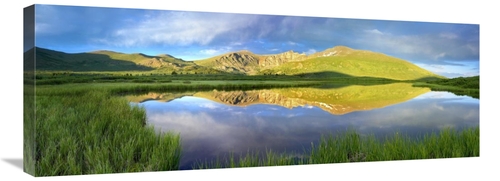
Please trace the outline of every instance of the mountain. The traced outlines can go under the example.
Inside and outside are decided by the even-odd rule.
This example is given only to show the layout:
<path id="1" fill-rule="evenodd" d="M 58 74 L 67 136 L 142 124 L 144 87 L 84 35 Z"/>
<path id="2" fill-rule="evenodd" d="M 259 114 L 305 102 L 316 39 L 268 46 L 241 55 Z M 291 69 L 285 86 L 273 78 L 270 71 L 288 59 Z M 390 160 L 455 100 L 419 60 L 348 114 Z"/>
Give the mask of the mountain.
<path id="1" fill-rule="evenodd" d="M 35 52 L 37 70 L 50 70 L 54 71 L 58 70 L 83 71 L 140 71 L 161 70 L 168 71 L 205 69 L 205 67 L 201 67 L 190 61 L 185 61 L 167 54 L 163 54 L 156 56 L 150 56 L 140 53 L 128 54 L 105 50 L 81 53 L 66 53 L 38 47 L 35 47 L 34 50 L 28 50 L 25 54 L 28 59 L 29 60 L 25 60 L 25 64 L 29 64 L 32 61 L 27 61 L 33 59 L 29 55 Z"/>
<path id="2" fill-rule="evenodd" d="M 202 60 L 195 61 L 197 65 L 214 68 L 214 69 L 232 73 L 244 73 L 242 74 L 258 72 L 260 56 L 253 53 L 249 51 L 244 50 L 242 51 L 234 52 L 225 54 L 218 56 Z"/>
<path id="3" fill-rule="evenodd" d="M 417 66 L 405 60 L 372 51 L 358 50 L 343 46 L 337 46 L 326 50 L 308 55 L 291 51 L 287 51 L 279 54 L 263 55 L 256 54 L 246 50 L 232 52 L 201 60 L 191 61 L 186 61 L 167 54 L 151 56 L 140 53 L 128 54 L 105 50 L 72 54 L 36 47 L 36 51 L 27 51 L 24 57 L 36 57 L 36 70 L 59 70 L 82 71 L 153 71 L 170 73 L 174 71 L 182 73 L 231 73 L 249 75 L 293 75 L 322 78 L 339 77 L 369 77 L 402 80 L 410 80 L 432 78 L 445 78 Z M 29 61 L 25 61 L 25 65 L 30 65 Z"/>
<path id="4" fill-rule="evenodd" d="M 417 66 L 405 60 L 390 56 L 380 53 L 363 50 L 357 50 L 342 46 L 338 46 L 327 50 L 309 55 L 308 58 L 303 61 L 288 62 L 279 66 L 260 71 L 264 74 L 284 74 L 288 75 L 307 74 L 322 72 L 334 72 L 338 74 L 344 74 L 349 76 L 364 77 L 372 77 L 385 78 L 399 80 L 411 80 L 428 78 L 432 77 L 437 78 L 445 78 Z"/>
<path id="5" fill-rule="evenodd" d="M 278 66 L 288 62 L 292 62 L 299 61 L 307 59 L 307 55 L 296 53 L 298 52 L 288 51 L 283 53 L 270 55 L 258 55 L 246 50 L 241 51 L 233 52 L 202 60 L 195 61 L 196 64 L 203 66 L 208 66 L 218 70 L 234 73 L 251 74 L 258 74 L 260 70 L 266 69 Z"/>
<path id="6" fill-rule="evenodd" d="M 334 72 L 338 74 L 344 74 L 349 76 L 364 77 L 374 77 L 401 80 L 411 80 L 432 77 L 445 78 L 417 66 L 405 60 L 375 52 L 363 50 L 357 50 L 343 46 L 337 46 L 325 50 L 321 52 L 317 52 L 308 56 L 308 57 L 305 61 L 295 62 L 291 62 L 278 67 L 274 67 L 263 71 L 263 73 L 276 74 L 312 74 L 320 72 Z"/>
<path id="7" fill-rule="evenodd" d="M 35 59 L 35 48 L 32 48 L 23 53 L 23 70 L 29 72 L 34 71 L 35 63 L 33 60 Z"/>
<path id="8" fill-rule="evenodd" d="M 344 46 L 337 46 L 309 55 L 301 54 L 292 51 L 271 55 L 258 55 L 248 51 L 242 51 L 234 52 L 194 62 L 202 66 L 208 66 L 221 71 L 246 74 L 278 75 L 309 75 L 323 77 L 321 78 L 342 75 L 353 77 L 370 77 L 385 78 L 399 80 L 410 80 L 430 78 L 445 78 L 417 66 L 405 60 L 375 52 L 363 50 L 357 50 Z M 332 72 L 328 74 L 324 72 Z"/>

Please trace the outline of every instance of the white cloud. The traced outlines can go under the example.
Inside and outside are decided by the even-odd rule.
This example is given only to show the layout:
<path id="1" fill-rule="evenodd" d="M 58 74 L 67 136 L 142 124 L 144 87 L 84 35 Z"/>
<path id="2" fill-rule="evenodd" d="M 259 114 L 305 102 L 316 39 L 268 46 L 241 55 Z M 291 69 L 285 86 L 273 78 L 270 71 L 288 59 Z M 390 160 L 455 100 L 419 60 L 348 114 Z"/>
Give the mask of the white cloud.
<path id="1" fill-rule="evenodd" d="M 237 138 L 229 137 L 226 135 L 233 135 L 239 132 L 238 128 L 233 127 L 230 125 L 218 122 L 208 114 L 203 112 L 196 114 L 191 114 L 187 112 L 165 112 L 163 113 L 151 113 L 148 118 L 148 121 L 158 129 L 165 131 L 172 131 L 180 133 L 184 143 L 202 139 L 207 142 L 216 143 L 218 147 L 223 148 L 230 148 L 232 144 L 237 144 Z"/>
<path id="2" fill-rule="evenodd" d="M 455 34 L 453 33 L 442 33 L 438 35 L 441 36 L 439 37 L 450 39 L 455 39 L 459 37 Z"/>
<path id="3" fill-rule="evenodd" d="M 314 49 L 310 49 L 306 52 L 303 52 L 308 55 L 311 54 L 318 52 Z"/>
<path id="4" fill-rule="evenodd" d="M 307 109 L 313 109 L 314 107 L 315 106 L 307 105 L 302 106 Z"/>
<path id="5" fill-rule="evenodd" d="M 201 50 L 199 52 L 204 55 L 215 55 L 225 53 L 232 50 L 234 48 L 230 47 L 222 47 L 218 48 L 214 48 Z"/>
<path id="6" fill-rule="evenodd" d="M 181 12 L 170 12 L 166 13 L 162 13 L 155 16 L 152 15 L 148 18 L 136 24 L 120 28 L 112 33 L 114 45 L 131 46 L 155 44 L 168 44 L 187 45 L 194 44 L 205 45 L 211 43 L 217 36 L 224 35 L 229 32 L 248 27 L 255 22 L 254 16 L 238 16 L 234 14 L 213 14 L 203 13 Z M 112 41 L 104 41 L 108 42 Z"/>
<path id="7" fill-rule="evenodd" d="M 233 42 L 229 44 L 231 45 L 229 46 L 240 46 L 244 44 L 241 42 Z"/>
<path id="8" fill-rule="evenodd" d="M 443 59 L 462 59 L 471 57 L 475 55 L 479 55 L 479 47 L 474 44 L 476 43 L 464 43 L 466 40 L 451 33 L 430 34 L 412 35 L 400 35 L 383 32 L 381 32 L 376 29 L 362 31 L 362 36 L 355 40 L 357 44 L 365 46 L 368 49 L 373 49 L 377 51 L 383 50 L 387 53 L 402 58 L 409 59 L 410 61 L 417 60 L 431 62 L 436 62 Z"/>
<path id="9" fill-rule="evenodd" d="M 200 108 L 215 109 L 220 108 L 220 107 L 213 103 L 203 103 L 205 104 L 200 104 L 199 106 Z"/>
<path id="10" fill-rule="evenodd" d="M 475 54 L 479 54 L 479 47 L 478 43 L 477 45 L 469 44 L 467 44 L 465 45 L 466 49 Z"/>
<path id="11" fill-rule="evenodd" d="M 220 51 L 213 49 L 207 49 L 203 50 L 200 50 L 200 53 L 209 55 L 213 55 L 218 53 Z"/>
<path id="12" fill-rule="evenodd" d="M 266 43 L 264 41 L 260 40 L 256 40 L 253 42 L 257 43 L 262 44 Z"/>
<path id="13" fill-rule="evenodd" d="M 423 64 L 417 63 L 416 65 L 435 73 L 449 78 L 460 77 L 460 76 L 465 77 L 470 76 L 479 75 L 479 68 L 475 68 L 471 69 L 470 66 L 474 67 L 478 65 L 468 64 L 457 64 L 453 62 L 450 63 L 454 65 L 433 64 Z"/>
<path id="14" fill-rule="evenodd" d="M 365 30 L 366 33 L 374 34 L 378 35 L 382 35 L 385 33 L 383 33 L 377 29 L 372 29 L 370 30 Z"/>
<path id="15" fill-rule="evenodd" d="M 69 24 L 65 24 L 63 23 L 64 17 L 61 12 L 57 10 L 54 6 L 46 5 L 36 5 L 35 20 L 35 32 L 37 35 L 44 34 L 57 34 L 63 32 L 69 31 L 75 25 Z"/>
<path id="16" fill-rule="evenodd" d="M 38 34 L 49 33 L 51 28 L 50 24 L 46 23 L 35 23 L 35 33 Z"/>
<path id="17" fill-rule="evenodd" d="M 439 54 L 434 56 L 435 61 L 436 60 L 445 56 L 446 56 L 446 53 L 444 52 L 440 53 Z"/>
<path id="18" fill-rule="evenodd" d="M 429 66 L 434 68 L 443 70 L 445 68 L 443 67 L 445 66 L 432 64 L 430 65 Z"/>

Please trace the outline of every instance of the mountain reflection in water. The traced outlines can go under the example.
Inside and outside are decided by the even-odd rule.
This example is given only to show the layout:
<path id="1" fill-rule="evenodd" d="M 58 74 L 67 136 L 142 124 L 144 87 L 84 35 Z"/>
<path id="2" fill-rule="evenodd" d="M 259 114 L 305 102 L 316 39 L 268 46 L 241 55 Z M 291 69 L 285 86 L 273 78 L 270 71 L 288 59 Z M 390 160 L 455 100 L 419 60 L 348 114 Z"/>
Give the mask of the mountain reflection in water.
<path id="1" fill-rule="evenodd" d="M 358 85 L 353 85 L 332 89 L 308 88 L 287 88 L 243 91 L 216 91 L 218 90 L 199 92 L 165 93 L 150 93 L 142 95 L 131 95 L 127 96 L 128 100 L 132 102 L 142 102 L 150 100 L 155 100 L 167 102 L 184 96 L 191 96 L 209 99 L 216 102 L 237 106 L 246 106 L 254 104 L 271 104 L 289 108 L 307 106 L 315 106 L 335 115 L 339 115 L 362 110 L 369 110 L 403 102 L 430 91 L 430 88 L 415 87 L 407 83 L 393 83 L 395 84 L 375 85 L 366 86 Z"/>
<path id="2" fill-rule="evenodd" d="M 133 96 L 126 96 L 131 103 L 143 106 L 146 110 L 148 124 L 153 126 L 160 131 L 170 131 L 180 134 L 182 147 L 181 169 L 192 169 L 192 165 L 199 161 L 207 161 L 226 156 L 233 152 L 237 158 L 239 153 L 244 154 L 249 150 L 263 152 L 270 150 L 280 153 L 284 152 L 300 154 L 309 149 L 312 143 L 317 144 L 321 136 L 339 132 L 352 128 L 362 135 L 372 134 L 380 138 L 390 135 L 397 131 L 404 133 L 412 137 L 418 137 L 428 133 L 438 131 L 444 127 L 462 128 L 479 125 L 479 100 L 446 92 L 433 92 L 426 88 L 411 87 L 411 84 L 399 83 L 395 84 L 362 86 L 358 85 L 343 86 L 335 88 L 294 88 L 240 91 L 221 91 L 217 90 L 200 92 L 164 93 L 151 93 Z"/>

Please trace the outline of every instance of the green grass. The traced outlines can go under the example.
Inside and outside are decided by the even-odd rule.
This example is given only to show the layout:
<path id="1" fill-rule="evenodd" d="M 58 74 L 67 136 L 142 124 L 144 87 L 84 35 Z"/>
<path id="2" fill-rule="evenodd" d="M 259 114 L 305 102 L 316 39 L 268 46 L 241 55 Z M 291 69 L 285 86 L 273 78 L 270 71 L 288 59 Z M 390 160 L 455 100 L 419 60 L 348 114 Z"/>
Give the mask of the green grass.
<path id="1" fill-rule="evenodd" d="M 422 139 L 413 139 L 398 132 L 393 135 L 388 137 L 384 140 L 377 140 L 373 135 L 369 136 L 362 136 L 352 131 L 349 131 L 343 134 L 334 136 L 323 137 L 318 146 L 313 146 L 311 156 L 312 163 L 340 163 L 344 162 L 375 161 L 405 160 L 422 159 L 449 158 L 458 157 L 479 157 L 479 126 L 473 128 L 469 128 L 459 131 L 449 128 L 444 129 L 438 133 L 427 134 Z"/>
<path id="2" fill-rule="evenodd" d="M 193 80 L 200 81 L 212 81 L 216 80 L 223 81 L 300 81 L 324 81 L 325 79 L 312 77 L 312 78 L 301 76 L 287 76 L 277 75 L 279 76 L 257 75 L 252 76 L 233 74 L 177 74 L 173 75 L 165 73 L 147 72 L 84 72 L 38 71 L 36 74 L 36 85 L 53 85 L 75 83 L 97 83 L 101 82 L 108 83 L 121 83 L 140 82 L 157 83 L 173 81 Z M 374 79 L 357 77 L 355 78 L 339 78 L 338 81 L 375 82 L 382 82 L 380 81 L 390 82 L 391 80 Z M 29 81 L 32 79 L 27 79 L 24 81 Z M 328 81 L 332 81 L 332 79 L 328 79 Z"/>
<path id="3" fill-rule="evenodd" d="M 437 133 L 426 134 L 422 139 L 414 139 L 397 132 L 383 140 L 378 139 L 372 135 L 363 136 L 351 130 L 335 135 L 323 135 L 318 145 L 311 144 L 311 150 L 302 157 L 292 156 L 295 154 L 279 154 L 270 150 L 263 154 L 256 152 L 249 152 L 245 155 L 236 158 L 233 153 L 227 157 L 221 158 L 217 158 L 216 160 L 199 162 L 193 165 L 194 169 L 226 168 L 268 166 L 315 164 L 340 163 L 357 162 L 380 161 L 405 160 L 446 158 L 463 157 L 478 157 L 480 152 L 479 149 L 479 127 L 471 127 L 460 131 L 449 128 L 444 129 Z"/>
<path id="4" fill-rule="evenodd" d="M 23 170 L 27 173 L 32 174 L 30 175 L 35 175 L 35 134 L 35 99 L 34 92 L 35 90 L 33 84 L 24 84 L 23 103 Z"/>
<path id="5" fill-rule="evenodd" d="M 456 78 L 439 80 L 429 81 L 426 83 L 435 84 L 446 86 L 451 86 L 463 88 L 468 89 L 479 89 L 480 87 L 480 77 L 478 76 L 474 76 L 470 77 L 458 77 Z"/>
<path id="6" fill-rule="evenodd" d="M 417 82 L 412 86 L 419 87 L 428 87 L 432 89 L 430 90 L 437 91 L 446 91 L 451 92 L 457 95 L 466 95 L 475 98 L 479 99 L 480 97 L 480 77 L 478 76 L 474 76 L 472 77 L 461 77 L 449 79 L 438 80 L 423 82 Z"/>
<path id="7" fill-rule="evenodd" d="M 37 94 L 46 95 L 68 95 L 76 96 L 81 95 L 89 90 L 104 91 L 110 92 L 114 95 L 122 95 L 132 93 L 138 94 L 139 93 L 175 91 L 200 90 L 247 90 L 269 88 L 292 87 L 302 87 L 319 85 L 321 82 L 311 81 L 290 82 L 282 81 L 173 81 L 166 83 L 77 83 L 57 85 L 45 85 L 37 86 Z"/>
<path id="8" fill-rule="evenodd" d="M 80 96 L 62 95 L 36 95 L 36 127 L 34 144 L 35 154 L 34 160 L 35 176 L 42 176 L 71 175 L 132 172 L 177 170 L 179 166 L 180 154 L 180 136 L 169 133 L 159 134 L 151 127 L 145 125 L 145 110 L 141 108 L 132 106 L 123 98 L 111 96 L 109 92 L 89 90 Z"/>
<path id="9" fill-rule="evenodd" d="M 358 50 L 350 50 L 350 52 L 343 55 L 335 56 L 313 58 L 303 61 L 286 63 L 277 67 L 261 71 L 262 74 L 284 74 L 288 75 L 307 74 L 323 72 L 335 72 L 336 75 L 331 74 L 327 75 L 323 75 L 323 77 L 331 77 L 329 76 L 342 77 L 348 76 L 357 77 L 365 77 L 384 78 L 396 80 L 414 80 L 431 77 L 440 78 L 444 78 L 404 60 L 378 53 Z"/>
<path id="10" fill-rule="evenodd" d="M 279 154 L 271 150 L 268 150 L 263 153 L 249 151 L 245 154 L 242 154 L 237 157 L 232 153 L 226 157 L 221 157 L 214 160 L 208 161 L 199 161 L 192 166 L 193 169 L 202 169 L 225 168 L 252 167 L 273 166 L 298 165 L 305 164 L 309 164 L 308 160 L 306 159 L 295 156 L 292 154 Z"/>

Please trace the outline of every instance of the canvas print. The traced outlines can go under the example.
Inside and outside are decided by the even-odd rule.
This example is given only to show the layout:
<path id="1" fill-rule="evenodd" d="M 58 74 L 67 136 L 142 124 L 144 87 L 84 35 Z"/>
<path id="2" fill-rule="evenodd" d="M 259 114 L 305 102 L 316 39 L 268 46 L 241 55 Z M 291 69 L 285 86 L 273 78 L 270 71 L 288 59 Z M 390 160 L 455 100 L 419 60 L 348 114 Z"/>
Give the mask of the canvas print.
<path id="1" fill-rule="evenodd" d="M 51 176 L 141 172 L 322 164 L 469 157 L 479 157 L 479 24 L 466 24 L 290 16 L 141 9 L 51 5 L 37 4 L 24 8 L 24 171 L 34 176 Z"/>

